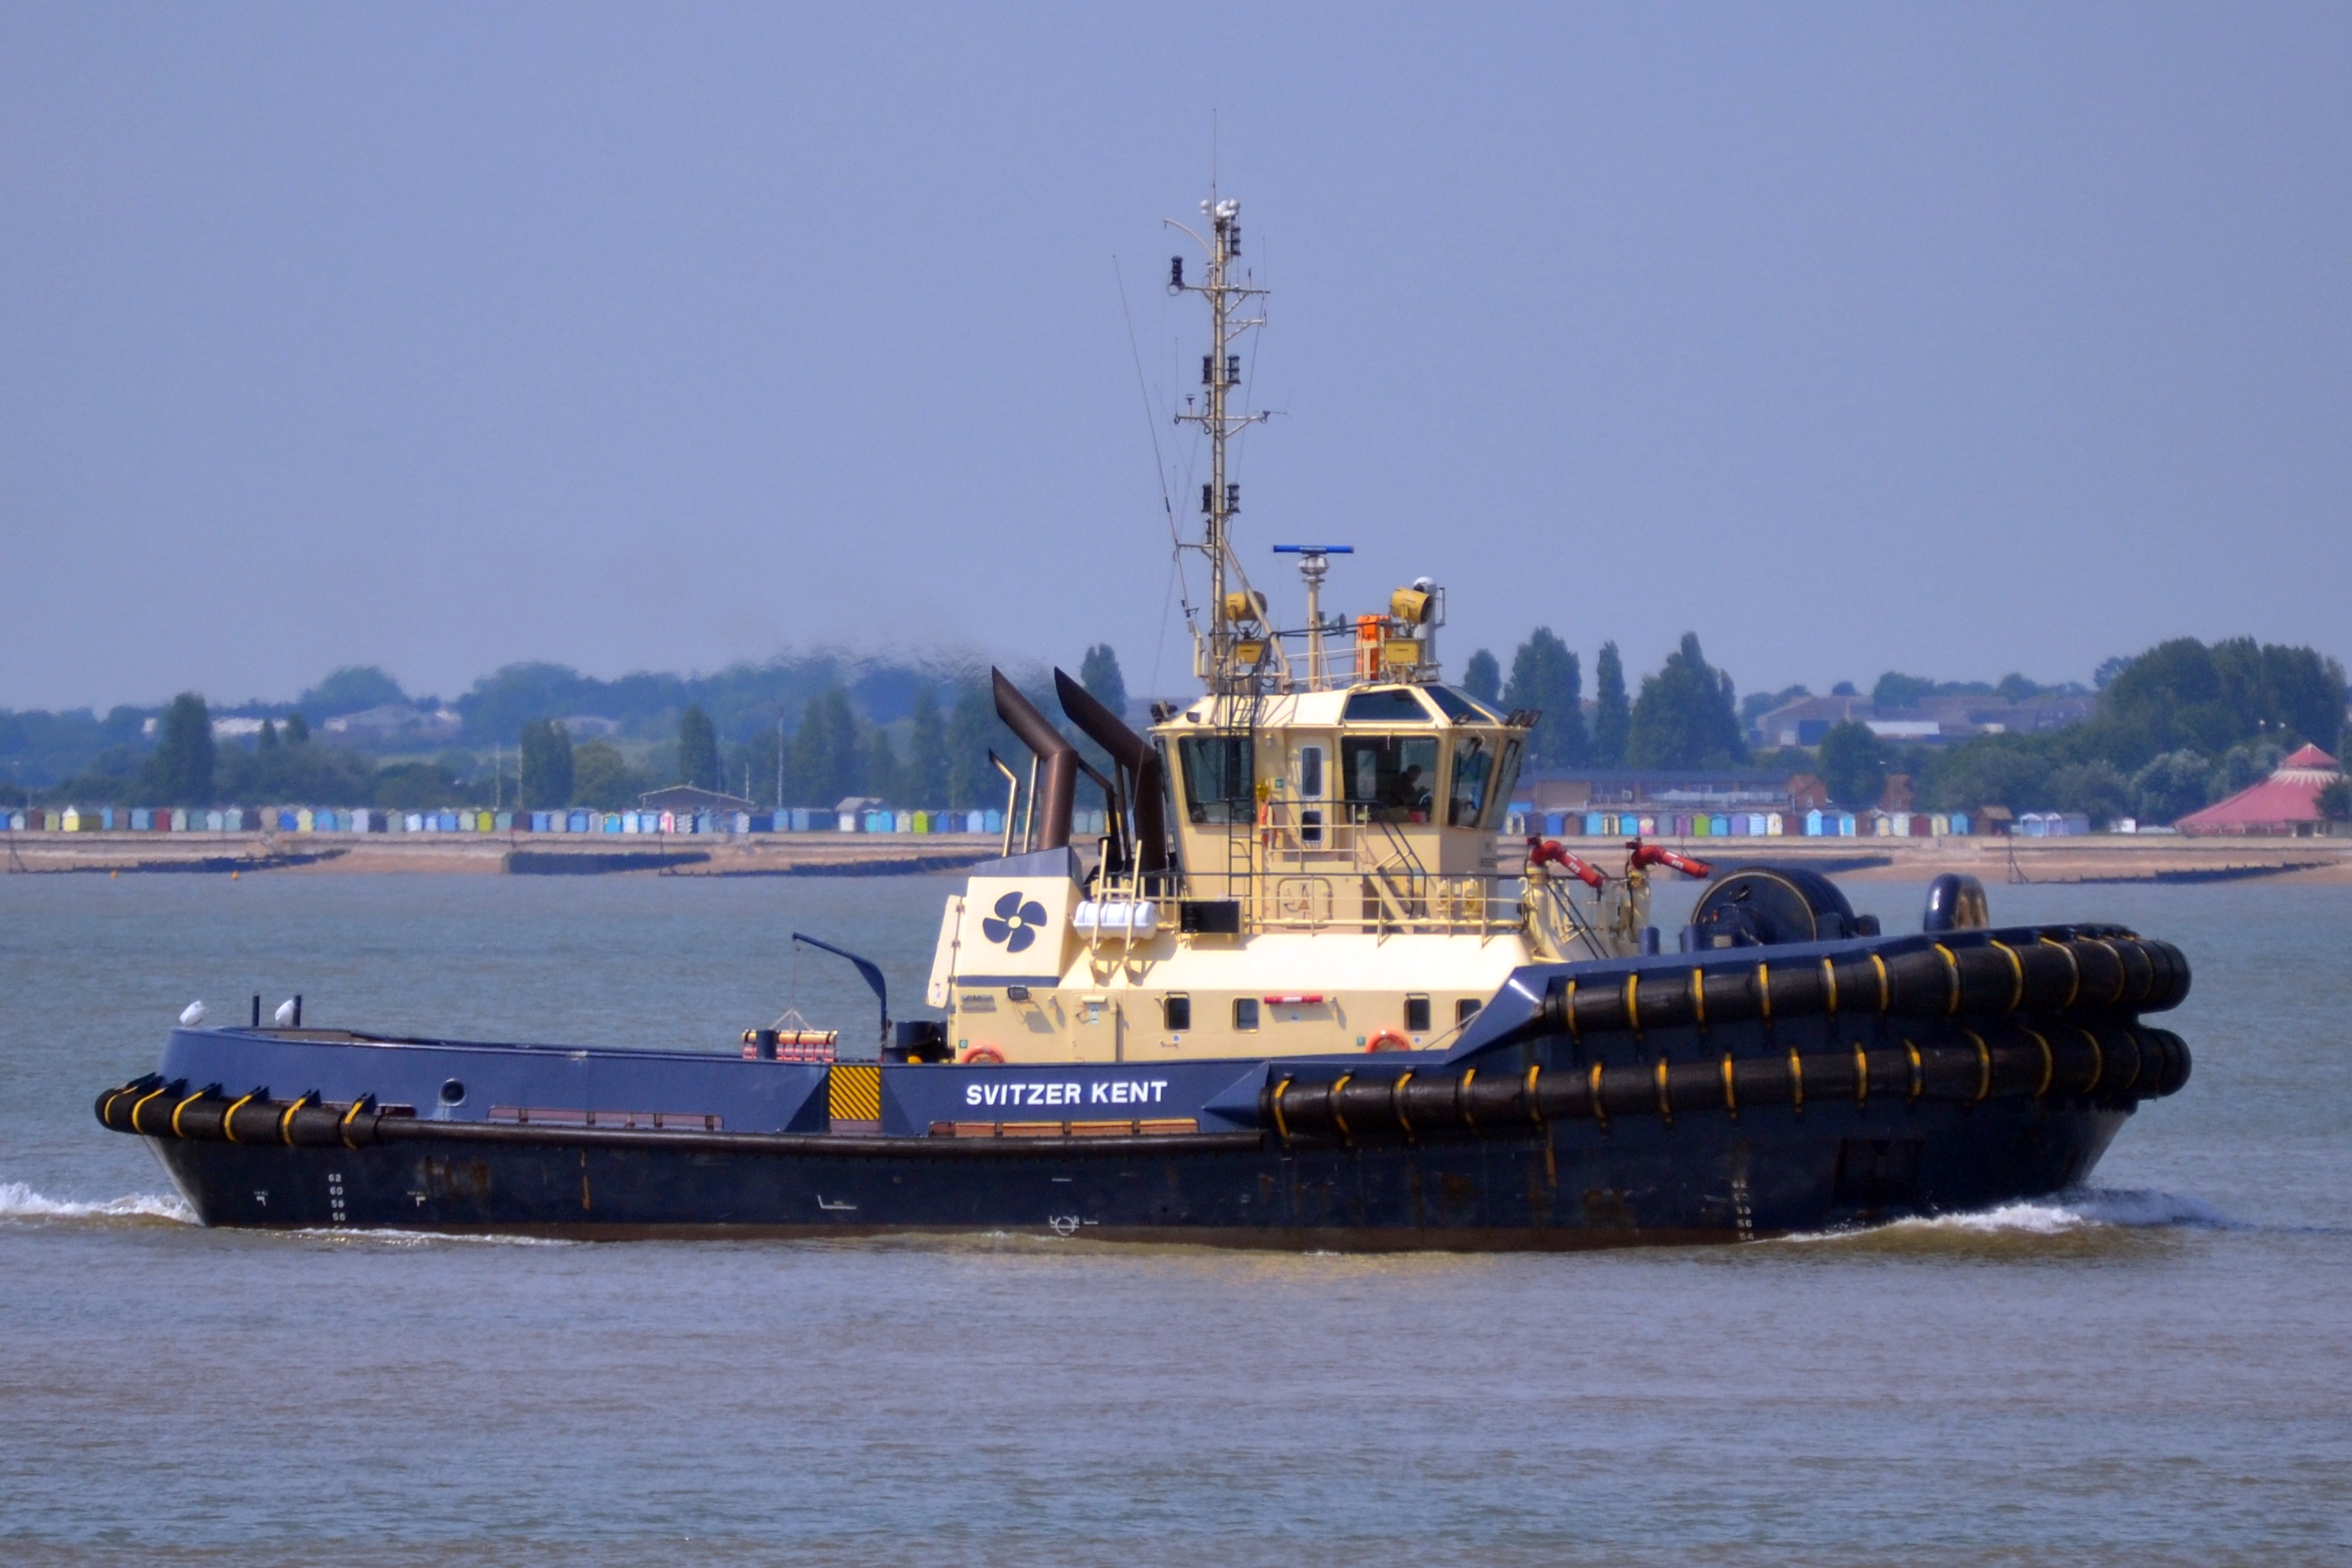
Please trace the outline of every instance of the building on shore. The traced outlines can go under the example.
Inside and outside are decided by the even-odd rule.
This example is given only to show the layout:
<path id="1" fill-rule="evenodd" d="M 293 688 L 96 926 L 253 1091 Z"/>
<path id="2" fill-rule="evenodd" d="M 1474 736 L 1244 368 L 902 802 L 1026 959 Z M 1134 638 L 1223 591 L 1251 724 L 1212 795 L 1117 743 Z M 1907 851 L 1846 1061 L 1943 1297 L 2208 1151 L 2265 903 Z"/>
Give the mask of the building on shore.
<path id="1" fill-rule="evenodd" d="M 2195 836 L 2273 836 L 2315 837 L 2352 831 L 2346 824 L 2328 821 L 2318 806 L 2318 795 L 2328 785 L 2345 777 L 2337 759 L 2313 745 L 2306 745 L 2286 758 L 2269 778 L 2179 820 L 2176 825 L 2181 834 Z"/>

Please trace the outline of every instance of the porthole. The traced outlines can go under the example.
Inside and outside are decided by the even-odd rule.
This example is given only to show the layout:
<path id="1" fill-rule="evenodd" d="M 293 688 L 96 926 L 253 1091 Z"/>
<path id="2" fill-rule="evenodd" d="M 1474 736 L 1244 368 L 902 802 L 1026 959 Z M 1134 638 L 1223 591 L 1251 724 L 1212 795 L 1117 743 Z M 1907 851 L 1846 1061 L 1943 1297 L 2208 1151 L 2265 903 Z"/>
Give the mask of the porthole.
<path id="1" fill-rule="evenodd" d="M 444 1082 L 439 1090 L 439 1099 L 443 1104 L 453 1107 L 463 1103 L 467 1096 L 466 1085 L 459 1079 L 452 1078 Z"/>

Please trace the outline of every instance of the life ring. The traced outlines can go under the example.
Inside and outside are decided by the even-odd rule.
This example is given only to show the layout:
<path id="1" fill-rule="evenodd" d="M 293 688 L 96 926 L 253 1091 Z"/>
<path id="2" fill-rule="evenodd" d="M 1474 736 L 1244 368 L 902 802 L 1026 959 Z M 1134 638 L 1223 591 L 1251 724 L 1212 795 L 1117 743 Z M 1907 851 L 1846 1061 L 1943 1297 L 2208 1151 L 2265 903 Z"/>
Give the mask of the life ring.
<path id="1" fill-rule="evenodd" d="M 1368 1053 L 1387 1051 L 1409 1051 L 1417 1049 L 1407 1037 L 1393 1029 L 1382 1029 L 1370 1035 L 1364 1048 Z"/>
<path id="2" fill-rule="evenodd" d="M 1001 1051 L 993 1044 L 983 1041 L 964 1051 L 960 1059 L 961 1063 L 968 1065 L 1004 1065 L 1005 1059 Z"/>

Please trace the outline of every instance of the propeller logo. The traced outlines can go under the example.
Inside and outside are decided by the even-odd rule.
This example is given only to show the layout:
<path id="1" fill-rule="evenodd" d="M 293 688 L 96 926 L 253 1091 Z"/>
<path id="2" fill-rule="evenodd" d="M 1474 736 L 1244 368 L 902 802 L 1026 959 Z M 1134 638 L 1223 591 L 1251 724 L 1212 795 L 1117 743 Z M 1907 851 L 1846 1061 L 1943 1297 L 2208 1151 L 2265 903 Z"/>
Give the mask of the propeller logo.
<path id="1" fill-rule="evenodd" d="M 992 915 L 982 920 L 982 929 L 987 940 L 1005 946 L 1009 953 L 1020 953 L 1034 944 L 1038 930 L 1046 923 L 1047 915 L 1043 904 L 1033 899 L 1024 902 L 1018 891 L 1006 894 L 995 903 Z"/>

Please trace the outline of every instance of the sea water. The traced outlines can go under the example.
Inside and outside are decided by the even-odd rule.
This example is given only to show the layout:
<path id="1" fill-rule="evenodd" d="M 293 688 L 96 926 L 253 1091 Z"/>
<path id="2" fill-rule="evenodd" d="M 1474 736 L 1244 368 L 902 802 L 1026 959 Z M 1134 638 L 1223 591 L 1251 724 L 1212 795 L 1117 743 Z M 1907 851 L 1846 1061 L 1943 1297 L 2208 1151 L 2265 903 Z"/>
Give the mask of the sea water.
<path id="1" fill-rule="evenodd" d="M 197 997 L 226 1022 L 302 992 L 307 1023 L 470 1037 L 721 1049 L 791 1006 L 860 1041 L 878 1009 L 845 964 L 791 947 L 796 928 L 881 960 L 899 1009 L 917 1012 L 945 879 L 545 879 L 279 873 L 251 876 L 0 876 L 0 1562 L 198 1563 L 2173 1563 L 2343 1562 L 2352 1555 L 2352 887 L 1995 887 L 1997 920 L 2114 919 L 2181 945 L 2195 967 L 2194 996 L 2168 1019 L 2196 1053 L 2190 1086 L 2134 1116 L 2085 1193 L 1850 1235 L 1559 1256 L 1288 1256 L 1010 1237 L 959 1241 L 567 1244 L 394 1235 L 210 1233 L 195 1227 L 142 1145 L 96 1126 L 94 1092 L 151 1067 L 166 1027 Z M 1857 883 L 1857 904 L 1916 929 L 1918 887 Z"/>

